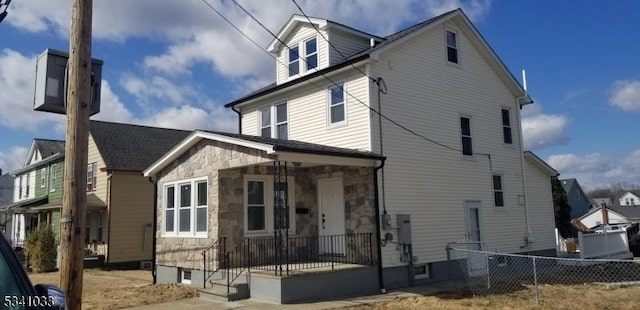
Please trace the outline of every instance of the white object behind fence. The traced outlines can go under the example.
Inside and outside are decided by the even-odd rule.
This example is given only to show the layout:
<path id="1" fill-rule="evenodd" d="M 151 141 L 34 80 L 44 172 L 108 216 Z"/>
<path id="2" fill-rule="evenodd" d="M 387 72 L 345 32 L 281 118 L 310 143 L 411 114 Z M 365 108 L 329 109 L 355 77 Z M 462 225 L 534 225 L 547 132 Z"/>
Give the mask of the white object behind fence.
<path id="1" fill-rule="evenodd" d="M 629 249 L 627 234 L 626 230 L 617 230 L 598 233 L 585 234 L 581 233 L 578 234 L 578 240 L 580 248 L 580 259 L 603 258 L 629 258 L 633 257 Z"/>

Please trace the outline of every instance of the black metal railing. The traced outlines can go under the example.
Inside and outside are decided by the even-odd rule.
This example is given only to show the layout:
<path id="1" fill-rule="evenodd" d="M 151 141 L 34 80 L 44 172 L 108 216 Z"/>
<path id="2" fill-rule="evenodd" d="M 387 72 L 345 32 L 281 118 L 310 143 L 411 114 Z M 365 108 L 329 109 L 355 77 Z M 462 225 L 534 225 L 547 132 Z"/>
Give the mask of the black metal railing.
<path id="1" fill-rule="evenodd" d="M 342 264 L 375 265 L 373 233 L 362 233 L 360 234 L 352 234 L 304 237 L 277 236 L 249 237 L 244 238 L 232 249 L 227 251 L 228 244 L 226 238 L 222 238 L 213 246 L 203 252 L 205 271 L 205 284 L 216 272 L 222 276 L 220 280 L 226 280 L 227 290 L 246 272 L 251 269 L 274 272 L 276 276 L 290 275 L 290 272 L 312 269 L 327 268 L 331 270 Z M 213 252 L 214 247 L 218 252 Z"/>
<path id="2" fill-rule="evenodd" d="M 207 287 L 206 286 L 207 281 L 211 279 L 216 272 L 220 270 L 222 266 L 221 264 L 224 260 L 224 255 L 226 248 L 226 238 L 220 238 L 202 252 L 203 260 L 203 269 L 204 273 L 203 282 L 203 287 Z"/>

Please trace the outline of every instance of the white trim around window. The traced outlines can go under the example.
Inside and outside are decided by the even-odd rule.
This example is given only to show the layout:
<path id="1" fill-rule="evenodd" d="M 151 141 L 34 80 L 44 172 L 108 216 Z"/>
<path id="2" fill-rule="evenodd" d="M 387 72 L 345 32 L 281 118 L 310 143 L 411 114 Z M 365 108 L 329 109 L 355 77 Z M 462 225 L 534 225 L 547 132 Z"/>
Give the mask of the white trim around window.
<path id="1" fill-rule="evenodd" d="M 181 237 L 204 238 L 208 236 L 208 196 L 209 191 L 208 187 L 208 177 L 195 178 L 175 181 L 164 183 L 162 187 L 162 237 Z"/>
<path id="2" fill-rule="evenodd" d="M 270 175 L 244 175 L 244 205 L 243 209 L 244 217 L 244 232 L 246 236 L 266 235 L 274 233 L 274 178 Z M 287 178 L 287 197 L 289 209 L 289 233 L 294 235 L 296 231 L 295 210 L 295 200 L 294 193 L 295 185 L 293 175 Z"/>
<path id="3" fill-rule="evenodd" d="M 258 126 L 259 130 L 258 135 L 264 137 L 281 139 L 285 140 L 289 139 L 289 129 L 288 124 L 289 116 L 288 101 L 281 101 L 273 104 L 261 107 L 258 111 Z"/>
<path id="4" fill-rule="evenodd" d="M 316 36 L 313 36 L 300 41 L 294 44 L 291 44 L 285 52 L 286 54 L 287 64 L 286 71 L 287 79 L 291 79 L 299 77 L 318 70 L 319 64 L 319 48 L 318 44 L 319 42 Z"/>
<path id="5" fill-rule="evenodd" d="M 344 82 L 338 82 L 337 85 L 332 85 L 328 87 L 327 94 L 327 110 L 326 114 L 327 120 L 327 125 L 330 127 L 339 127 L 347 124 L 347 100 L 346 87 Z"/>
<path id="6" fill-rule="evenodd" d="M 445 52 L 447 63 L 455 65 L 459 65 L 460 61 L 458 33 L 454 30 L 445 28 Z"/>

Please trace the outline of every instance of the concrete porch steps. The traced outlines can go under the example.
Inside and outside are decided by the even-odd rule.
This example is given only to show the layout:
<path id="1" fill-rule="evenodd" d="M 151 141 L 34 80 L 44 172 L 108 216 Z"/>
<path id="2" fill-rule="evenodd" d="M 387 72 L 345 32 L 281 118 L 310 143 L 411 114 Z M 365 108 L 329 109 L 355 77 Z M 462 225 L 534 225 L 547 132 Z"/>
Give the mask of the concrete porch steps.
<path id="1" fill-rule="evenodd" d="M 234 301 L 243 299 L 247 299 L 250 297 L 249 286 L 246 281 L 237 281 L 241 279 L 236 280 L 237 283 L 230 284 L 229 291 L 227 294 L 227 288 L 226 279 L 221 280 L 211 280 L 210 283 L 211 287 L 200 289 L 200 295 L 201 297 L 218 301 Z"/>

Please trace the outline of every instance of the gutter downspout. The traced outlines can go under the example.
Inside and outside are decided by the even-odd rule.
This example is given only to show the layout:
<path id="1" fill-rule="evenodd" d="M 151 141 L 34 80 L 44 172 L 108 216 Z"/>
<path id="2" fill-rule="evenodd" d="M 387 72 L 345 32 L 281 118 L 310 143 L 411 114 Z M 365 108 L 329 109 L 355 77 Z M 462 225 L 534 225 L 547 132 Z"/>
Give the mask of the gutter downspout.
<path id="1" fill-rule="evenodd" d="M 111 238 L 110 238 L 112 226 L 111 227 L 112 211 L 113 211 L 112 206 L 112 184 L 113 170 L 107 170 L 107 203 L 108 223 L 107 246 L 106 258 L 105 265 L 109 266 L 110 256 L 110 251 L 111 247 L 110 244 Z"/>
<path id="2" fill-rule="evenodd" d="M 232 106 L 231 108 L 238 116 L 238 134 L 242 134 L 242 116 L 239 110 L 236 109 L 235 106 Z"/>
<path id="3" fill-rule="evenodd" d="M 523 249 L 527 247 L 532 243 L 536 241 L 531 230 L 529 221 L 528 204 L 528 200 L 525 169 L 524 166 L 524 157 L 523 134 L 521 118 L 521 114 L 520 110 L 524 106 L 520 104 L 520 101 L 529 97 L 525 89 L 525 95 L 516 98 L 515 103 L 516 111 L 517 115 L 517 119 L 519 123 L 519 136 L 520 158 L 520 165 L 522 180 L 521 184 L 524 197 L 524 205 L 525 227 L 526 229 L 525 244 L 519 248 Z M 533 104 L 533 101 L 529 102 Z"/>
<path id="4" fill-rule="evenodd" d="M 158 192 L 157 180 L 152 177 L 148 177 L 149 182 L 153 184 L 153 215 L 152 228 L 153 232 L 152 245 L 152 268 L 153 284 L 157 284 L 156 258 L 156 246 L 157 230 L 156 226 L 157 222 L 157 202 Z"/>
<path id="5" fill-rule="evenodd" d="M 376 222 L 375 220 L 376 236 L 377 262 L 378 279 L 380 291 L 382 293 L 386 293 L 386 289 L 384 283 L 383 269 L 382 260 L 381 237 L 381 222 L 380 210 L 378 178 L 378 171 L 384 167 L 385 163 L 385 159 L 382 159 L 380 166 L 374 168 L 374 184 L 375 214 Z"/>

